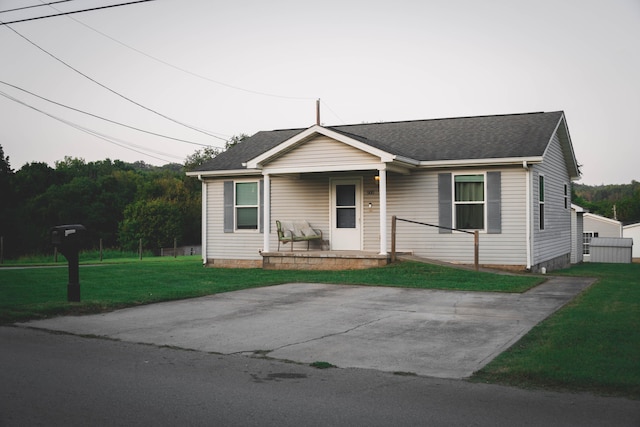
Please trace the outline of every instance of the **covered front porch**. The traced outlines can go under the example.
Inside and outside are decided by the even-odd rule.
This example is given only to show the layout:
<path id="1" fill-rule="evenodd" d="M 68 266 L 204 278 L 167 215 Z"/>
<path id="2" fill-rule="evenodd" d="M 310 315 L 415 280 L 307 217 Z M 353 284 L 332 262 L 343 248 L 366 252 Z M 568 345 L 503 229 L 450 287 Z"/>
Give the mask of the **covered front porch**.
<path id="1" fill-rule="evenodd" d="M 323 238 L 334 255 L 325 252 L 322 256 L 298 256 L 300 263 L 335 264 L 368 264 L 374 261 L 363 262 L 362 259 L 376 259 L 376 265 L 387 258 L 388 227 L 387 200 L 387 180 L 390 173 L 408 174 L 413 165 L 399 160 L 394 156 L 336 132 L 315 126 L 246 163 L 246 167 L 261 172 L 263 187 L 261 207 L 264 224 L 273 225 L 276 220 L 306 220 L 314 228 L 323 229 Z M 277 235 L 269 228 L 263 235 L 262 249 L 263 255 L 272 253 Z M 291 264 L 296 256 L 290 254 L 270 257 L 264 265 L 281 264 Z M 371 258 L 374 254 L 379 258 Z"/>

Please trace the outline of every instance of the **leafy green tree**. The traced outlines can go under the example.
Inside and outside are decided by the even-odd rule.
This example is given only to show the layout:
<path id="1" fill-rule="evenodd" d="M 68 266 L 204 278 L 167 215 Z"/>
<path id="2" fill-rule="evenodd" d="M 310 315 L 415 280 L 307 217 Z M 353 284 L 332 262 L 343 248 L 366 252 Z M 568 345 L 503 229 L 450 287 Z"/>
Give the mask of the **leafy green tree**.
<path id="1" fill-rule="evenodd" d="M 574 202 L 593 213 L 610 218 L 616 218 L 625 224 L 629 223 L 640 222 L 640 182 L 633 180 L 630 184 L 593 186 L 574 184 Z"/>
<path id="2" fill-rule="evenodd" d="M 5 157 L 3 149 L 0 144 L 0 200 L 8 201 L 10 196 L 10 182 L 12 178 L 13 171 L 10 166 L 9 156 Z"/>
<path id="3" fill-rule="evenodd" d="M 33 197 L 46 191 L 49 186 L 57 183 L 58 179 L 55 170 L 47 164 L 43 162 L 34 162 L 23 165 L 15 174 L 14 179 L 12 184 L 15 191 L 21 199 L 25 200 L 29 198 Z"/>
<path id="4" fill-rule="evenodd" d="M 191 171 L 207 162 L 215 157 L 222 151 L 218 148 L 209 146 L 201 149 L 197 150 L 192 154 L 188 156 L 185 160 L 184 167 L 186 171 Z"/>
<path id="5" fill-rule="evenodd" d="M 2 146 L 0 144 L 0 236 L 9 238 L 12 237 L 15 224 L 14 223 L 15 202 L 14 193 L 11 187 L 11 183 L 13 176 L 13 171 L 10 166 L 9 156 L 5 156 Z M 4 249 L 3 251 L 3 258 L 4 256 Z"/>
<path id="6" fill-rule="evenodd" d="M 10 167 L 9 162 L 0 145 L 0 235 L 5 236 L 5 256 L 10 248 L 12 257 L 30 253 L 51 253 L 50 226 L 69 223 L 80 223 L 86 226 L 90 246 L 96 247 L 100 238 L 106 247 L 115 247 L 122 242 L 129 248 L 137 247 L 138 238 L 143 238 L 146 248 L 154 249 L 173 244 L 173 239 L 177 237 L 182 244 L 197 243 L 200 239 L 200 186 L 198 180 L 185 177 L 183 165 L 171 164 L 158 167 L 141 162 L 131 163 L 108 159 L 92 162 L 68 156 L 51 167 L 45 163 L 35 162 L 26 164 L 14 174 Z"/>
<path id="7" fill-rule="evenodd" d="M 249 135 L 242 133 L 236 136 L 235 135 L 230 138 L 230 140 L 225 143 L 225 150 L 226 150 L 234 146 L 248 138 L 249 138 Z"/>
<path id="8" fill-rule="evenodd" d="M 242 133 L 241 134 L 232 136 L 225 144 L 224 149 L 217 148 L 217 147 L 208 146 L 197 150 L 185 159 L 184 168 L 187 171 L 191 171 L 214 158 L 223 151 L 225 151 L 250 137 L 246 134 Z"/>
<path id="9" fill-rule="evenodd" d="M 124 214 L 124 220 L 120 223 L 119 236 L 120 244 L 124 249 L 135 250 L 138 246 L 140 238 L 144 248 L 150 248 L 156 251 L 160 248 L 172 246 L 174 237 L 181 241 L 182 239 L 184 217 L 179 204 L 165 199 L 155 199 L 151 200 L 139 200 L 126 207 Z"/>

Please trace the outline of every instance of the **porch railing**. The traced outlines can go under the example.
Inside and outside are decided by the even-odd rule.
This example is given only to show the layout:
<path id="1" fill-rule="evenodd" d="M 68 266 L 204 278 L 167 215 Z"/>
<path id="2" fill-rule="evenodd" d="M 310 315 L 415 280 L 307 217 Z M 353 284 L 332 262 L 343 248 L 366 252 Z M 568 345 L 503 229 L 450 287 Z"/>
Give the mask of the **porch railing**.
<path id="1" fill-rule="evenodd" d="M 477 272 L 479 269 L 479 234 L 478 230 L 472 231 L 454 228 L 438 225 L 425 223 L 407 219 L 399 218 L 393 214 L 392 218 L 391 231 L 391 261 L 396 262 L 396 225 L 397 221 L 402 221 L 425 226 L 454 231 L 458 231 L 464 233 L 474 235 L 474 267 Z"/>

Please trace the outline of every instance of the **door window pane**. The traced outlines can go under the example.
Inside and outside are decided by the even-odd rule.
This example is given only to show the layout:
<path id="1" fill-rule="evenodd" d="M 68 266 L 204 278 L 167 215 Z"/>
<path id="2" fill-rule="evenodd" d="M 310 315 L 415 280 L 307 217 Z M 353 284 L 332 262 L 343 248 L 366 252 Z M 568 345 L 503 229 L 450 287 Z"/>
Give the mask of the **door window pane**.
<path id="1" fill-rule="evenodd" d="M 355 189 L 355 185 L 336 185 L 336 206 L 355 206 L 356 194 Z"/>
<path id="2" fill-rule="evenodd" d="M 336 208 L 336 216 L 337 228 L 356 228 L 356 208 Z"/>

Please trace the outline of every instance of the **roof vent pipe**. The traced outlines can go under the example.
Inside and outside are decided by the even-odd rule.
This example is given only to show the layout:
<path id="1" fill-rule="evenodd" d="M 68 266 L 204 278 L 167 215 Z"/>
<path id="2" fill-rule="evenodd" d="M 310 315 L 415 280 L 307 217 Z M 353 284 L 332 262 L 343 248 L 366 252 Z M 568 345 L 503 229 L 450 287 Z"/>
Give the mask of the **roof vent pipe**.
<path id="1" fill-rule="evenodd" d="M 320 126 L 320 100 L 319 97 L 316 101 L 316 125 Z"/>

